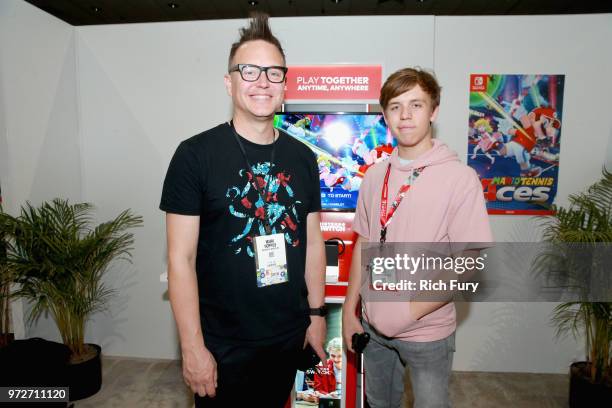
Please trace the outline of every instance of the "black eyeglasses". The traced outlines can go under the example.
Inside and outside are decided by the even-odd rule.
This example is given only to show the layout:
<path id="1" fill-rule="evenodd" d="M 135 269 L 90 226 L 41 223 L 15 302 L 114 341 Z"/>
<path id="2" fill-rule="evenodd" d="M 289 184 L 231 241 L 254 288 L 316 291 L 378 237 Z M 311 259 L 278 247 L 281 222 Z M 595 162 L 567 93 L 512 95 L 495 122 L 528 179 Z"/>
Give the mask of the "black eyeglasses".
<path id="1" fill-rule="evenodd" d="M 241 77 L 244 81 L 253 82 L 257 81 L 261 75 L 262 71 L 266 73 L 266 76 L 269 82 L 276 83 L 280 83 L 284 81 L 288 69 L 287 67 L 277 66 L 262 67 L 257 65 L 249 64 L 237 64 L 229 69 L 229 73 L 238 71 Z"/>

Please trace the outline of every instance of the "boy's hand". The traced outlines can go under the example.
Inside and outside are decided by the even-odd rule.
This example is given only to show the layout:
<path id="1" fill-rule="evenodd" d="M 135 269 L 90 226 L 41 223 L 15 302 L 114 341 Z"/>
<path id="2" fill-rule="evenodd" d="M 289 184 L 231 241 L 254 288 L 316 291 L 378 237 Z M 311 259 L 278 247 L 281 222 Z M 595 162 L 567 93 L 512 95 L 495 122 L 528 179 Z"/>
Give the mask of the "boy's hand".
<path id="1" fill-rule="evenodd" d="M 343 341 L 346 346 L 347 350 L 355 353 L 352 346 L 352 338 L 353 334 L 358 333 L 363 333 L 364 331 L 363 327 L 357 317 L 354 313 L 347 313 L 343 311 L 342 323 L 342 327 Z"/>

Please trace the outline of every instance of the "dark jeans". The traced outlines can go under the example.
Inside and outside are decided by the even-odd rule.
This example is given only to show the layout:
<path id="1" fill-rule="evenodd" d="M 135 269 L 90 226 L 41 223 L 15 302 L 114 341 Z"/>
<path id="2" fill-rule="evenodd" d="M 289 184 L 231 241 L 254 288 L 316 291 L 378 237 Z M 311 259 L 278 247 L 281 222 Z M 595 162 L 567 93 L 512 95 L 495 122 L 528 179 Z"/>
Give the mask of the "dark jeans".
<path id="1" fill-rule="evenodd" d="M 225 408 L 245 406 L 254 406 L 270 408 L 283 408 L 289 396 L 295 379 L 298 356 L 302 350 L 306 333 L 302 332 L 284 341 L 271 345 L 264 346 L 230 345 L 210 341 L 206 341 L 207 347 L 216 359 L 218 374 L 218 385 L 215 398 L 195 396 L 195 407 L 200 408 Z"/>

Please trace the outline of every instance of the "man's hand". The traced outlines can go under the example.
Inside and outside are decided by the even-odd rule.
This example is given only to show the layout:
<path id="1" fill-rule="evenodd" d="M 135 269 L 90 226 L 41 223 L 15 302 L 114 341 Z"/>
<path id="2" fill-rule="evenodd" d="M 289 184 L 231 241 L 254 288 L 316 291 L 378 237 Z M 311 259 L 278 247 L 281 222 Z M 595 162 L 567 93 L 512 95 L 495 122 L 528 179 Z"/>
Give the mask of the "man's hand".
<path id="1" fill-rule="evenodd" d="M 342 330 L 344 343 L 349 351 L 355 353 L 352 344 L 352 338 L 355 333 L 363 333 L 364 331 L 363 327 L 354 312 L 347 312 L 343 310 L 342 323 Z"/>
<path id="2" fill-rule="evenodd" d="M 204 347 L 196 349 L 183 353 L 183 374 L 185 382 L 192 391 L 201 397 L 208 396 L 213 397 L 216 395 L 217 379 L 217 364 L 212 354 Z"/>
<path id="3" fill-rule="evenodd" d="M 326 321 L 324 317 L 320 316 L 310 316 L 311 322 L 306 332 L 305 347 L 307 342 L 313 349 L 321 360 L 321 361 L 325 362 L 327 358 L 324 349 L 324 344 L 326 337 Z"/>

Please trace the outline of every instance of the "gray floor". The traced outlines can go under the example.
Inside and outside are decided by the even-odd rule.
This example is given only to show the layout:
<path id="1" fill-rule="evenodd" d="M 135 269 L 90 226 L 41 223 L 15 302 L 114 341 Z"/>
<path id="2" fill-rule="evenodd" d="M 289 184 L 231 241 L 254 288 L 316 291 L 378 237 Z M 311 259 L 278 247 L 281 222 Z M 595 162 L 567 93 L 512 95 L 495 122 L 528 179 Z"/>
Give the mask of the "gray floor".
<path id="1" fill-rule="evenodd" d="M 75 408 L 103 408 L 120 407 L 124 408 L 191 407 L 193 403 L 191 394 L 182 381 L 181 367 L 179 361 L 166 361 L 118 358 L 103 358 L 103 387 L 97 394 L 89 398 L 75 403 Z M 469 372 L 454 372 L 451 385 L 452 400 L 455 408 L 505 407 L 522 408 L 540 408 L 567 407 L 568 376 L 551 374 L 497 373 Z"/>

